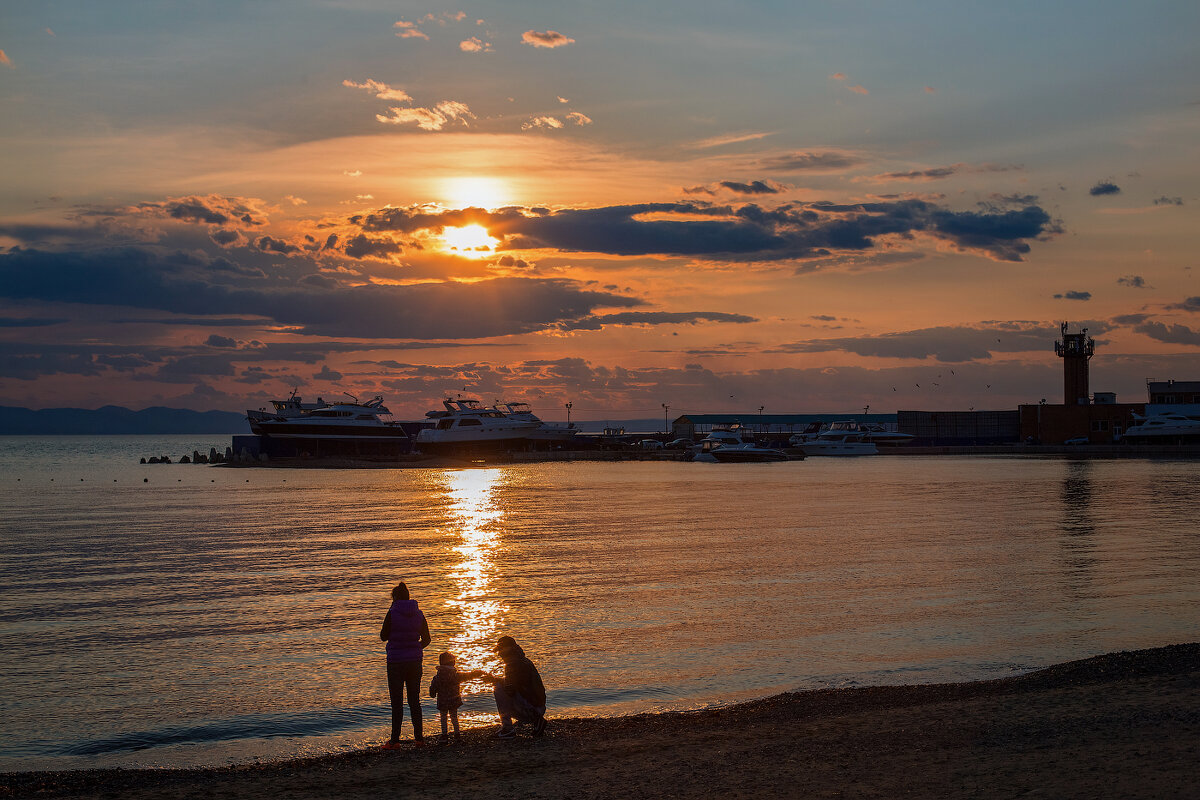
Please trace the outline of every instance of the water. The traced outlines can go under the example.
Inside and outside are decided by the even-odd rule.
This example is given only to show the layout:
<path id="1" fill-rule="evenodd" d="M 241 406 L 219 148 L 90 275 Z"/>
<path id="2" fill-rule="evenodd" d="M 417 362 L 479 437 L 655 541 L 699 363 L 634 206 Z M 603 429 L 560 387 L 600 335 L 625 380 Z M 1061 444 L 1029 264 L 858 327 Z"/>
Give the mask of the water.
<path id="1" fill-rule="evenodd" d="M 0 449 L 0 770 L 105 766 L 218 764 L 346 750 L 382 740 L 388 729 L 387 694 L 378 632 L 393 583 L 405 579 L 427 615 L 433 637 L 424 680 L 431 680 L 438 651 L 453 650 L 463 668 L 499 668 L 490 646 L 500 634 L 512 634 L 538 663 L 549 689 L 551 715 L 600 715 L 712 705 L 801 688 L 987 679 L 1105 652 L 1194 640 L 1200 591 L 1199 462 L 1179 461 L 924 457 L 827 458 L 777 464 L 571 463 L 460 469 L 294 470 L 136 464 L 139 456 L 184 454 L 226 444 L 218 437 L 5 438 Z M 481 684 L 469 684 L 462 716 L 467 725 L 494 723 L 494 707 Z M 426 730 L 437 730 L 436 710 L 426 701 Z"/>

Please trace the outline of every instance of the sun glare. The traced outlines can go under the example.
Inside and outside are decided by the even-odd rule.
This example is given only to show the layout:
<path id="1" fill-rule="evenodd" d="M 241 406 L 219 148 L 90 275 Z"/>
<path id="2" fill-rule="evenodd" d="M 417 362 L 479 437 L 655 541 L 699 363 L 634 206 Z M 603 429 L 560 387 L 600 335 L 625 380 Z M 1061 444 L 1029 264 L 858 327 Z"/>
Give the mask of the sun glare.
<path id="1" fill-rule="evenodd" d="M 448 179 L 444 182 L 443 191 L 447 204 L 453 208 L 475 207 L 489 209 L 497 208 L 507 202 L 505 186 L 499 179 L 487 177 L 461 177 Z"/>
<path id="2" fill-rule="evenodd" d="M 475 258 L 483 257 L 492 254 L 494 248 L 500 241 L 490 236 L 485 228 L 479 225 L 468 225 L 461 227 L 448 227 L 443 230 L 441 237 L 447 249 L 453 250 L 464 256 Z"/>

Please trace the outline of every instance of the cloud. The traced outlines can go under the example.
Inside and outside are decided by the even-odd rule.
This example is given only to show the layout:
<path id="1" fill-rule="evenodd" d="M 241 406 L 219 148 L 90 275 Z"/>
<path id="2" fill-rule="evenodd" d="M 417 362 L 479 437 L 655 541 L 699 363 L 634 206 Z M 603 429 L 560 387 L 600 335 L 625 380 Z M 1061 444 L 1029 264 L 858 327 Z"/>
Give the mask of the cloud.
<path id="1" fill-rule="evenodd" d="M 848 91 L 858 94 L 863 95 L 869 95 L 870 93 L 868 89 L 861 85 L 855 85 L 846 87 Z"/>
<path id="2" fill-rule="evenodd" d="M 205 342 L 207 346 L 211 347 L 229 349 L 234 349 L 238 347 L 238 343 L 236 339 L 215 334 L 211 334 Z"/>
<path id="3" fill-rule="evenodd" d="M 721 312 L 622 312 L 604 315 L 591 315 L 572 321 L 560 323 L 559 328 L 566 331 L 581 330 L 600 330 L 603 326 L 618 325 L 628 326 L 637 325 L 646 325 L 681 324 L 696 325 L 702 322 L 738 323 L 743 324 L 759 321 L 756 318 L 740 314 Z"/>
<path id="4" fill-rule="evenodd" d="M 208 263 L 193 254 L 165 253 L 152 248 L 127 246 L 83 251 L 51 252 L 16 248 L 0 255 L 0 298 L 153 309 L 170 313 L 200 315 L 260 315 L 307 335 L 369 338 L 472 339 L 548 330 L 557 323 L 587 316 L 600 307 L 630 308 L 644 304 L 637 298 L 583 288 L 575 282 L 563 279 L 497 278 L 467 283 L 448 282 L 405 285 L 310 286 L 303 281 L 269 282 L 222 273 L 219 281 Z"/>
<path id="5" fill-rule="evenodd" d="M 0 317 L 0 328 L 21 328 L 44 327 L 62 324 L 70 321 L 69 319 L 61 318 L 23 317 L 21 318 L 5 317 Z"/>
<path id="6" fill-rule="evenodd" d="M 530 119 L 521 125 L 522 130 L 539 129 L 560 129 L 564 127 L 564 123 L 560 120 L 551 116 L 538 116 Z"/>
<path id="7" fill-rule="evenodd" d="M 835 152 L 793 152 L 793 153 L 769 157 L 759 162 L 760 167 L 767 170 L 786 173 L 795 172 L 817 172 L 840 171 L 862 164 L 862 159 L 856 156 Z"/>
<path id="8" fill-rule="evenodd" d="M 1117 279 L 1116 284 L 1128 286 L 1132 288 L 1149 288 L 1142 276 L 1134 275 L 1128 275 Z"/>
<path id="9" fill-rule="evenodd" d="M 343 175 L 354 178 L 361 177 L 364 173 L 360 170 L 344 170 Z"/>
<path id="10" fill-rule="evenodd" d="M 1120 187 L 1110 181 L 1105 180 L 1099 182 L 1089 189 L 1089 194 L 1093 196 L 1115 195 L 1121 192 Z"/>
<path id="11" fill-rule="evenodd" d="M 908 200 L 841 205 L 829 203 L 787 204 L 773 209 L 751 204 L 734 207 L 697 202 L 663 203 L 557 210 L 509 208 L 494 212 L 471 209 L 437 214 L 421 209 L 390 208 L 349 220 L 369 231 L 409 231 L 479 223 L 504 242 L 503 249 L 551 248 L 569 252 L 590 252 L 629 256 L 638 255 L 688 256 L 747 262 L 795 260 L 829 256 L 835 252 L 873 250 L 879 237 L 908 237 L 917 232 L 965 252 L 974 252 L 1000 261 L 1020 261 L 1030 248 L 1026 240 L 1056 231 L 1047 213 L 1037 206 L 1002 211 L 992 210 L 955 212 L 922 200 Z"/>
<path id="12" fill-rule="evenodd" d="M 260 251 L 287 254 L 297 252 L 299 248 L 283 240 L 268 236 L 263 236 L 258 239 L 255 245 Z"/>
<path id="13" fill-rule="evenodd" d="M 313 380 L 322 381 L 341 381 L 344 377 L 342 373 L 330 369 L 327 365 L 323 365 L 322 369 L 311 377 Z"/>
<path id="14" fill-rule="evenodd" d="M 934 87 L 926 86 L 923 89 L 924 92 L 928 94 L 934 94 L 938 91 Z"/>
<path id="15" fill-rule="evenodd" d="M 555 48 L 567 45 L 575 42 L 575 40 L 555 31 L 550 30 L 543 32 L 539 32 L 532 30 L 528 30 L 522 34 L 522 43 L 539 48 Z"/>
<path id="16" fill-rule="evenodd" d="M 10 58 L 3 49 L 0 49 L 0 64 L 7 66 L 14 69 L 14 65 Z"/>
<path id="17" fill-rule="evenodd" d="M 1166 343 L 1200 346 L 1200 332 L 1182 324 L 1176 324 L 1169 326 L 1156 322 L 1148 321 L 1136 326 L 1134 330 L 1156 340 Z"/>
<path id="18" fill-rule="evenodd" d="M 846 81 L 847 77 L 844 73 L 839 72 L 829 75 L 830 79 L 841 81 Z"/>
<path id="19" fill-rule="evenodd" d="M 583 126 L 594 123 L 591 118 L 580 112 L 573 112 L 568 113 L 565 118 L 569 122 L 576 125 Z"/>
<path id="20" fill-rule="evenodd" d="M 1162 196 L 1153 200 L 1153 204 L 1156 206 L 1166 205 L 1175 206 L 1183 206 L 1184 202 L 1182 198 L 1177 196 L 1175 197 Z"/>
<path id="21" fill-rule="evenodd" d="M 347 79 L 342 81 L 343 86 L 363 89 L 375 95 L 378 99 L 411 102 L 411 96 L 402 89 L 394 88 L 373 79 L 368 79 L 361 84 Z"/>
<path id="22" fill-rule="evenodd" d="M 872 176 L 867 180 L 878 181 L 930 181 L 944 179 L 959 173 L 981 173 L 1004 172 L 1023 169 L 1016 165 L 997 165 L 993 164 L 971 165 L 963 163 L 957 163 L 952 165 L 926 168 L 917 170 L 891 172 Z"/>
<path id="23" fill-rule="evenodd" d="M 491 44 L 484 41 L 477 37 L 472 37 L 459 43 L 459 49 L 464 52 L 476 53 L 477 52 L 492 52 L 492 48 Z"/>
<path id="24" fill-rule="evenodd" d="M 752 195 L 764 195 L 777 194 L 786 188 L 777 184 L 757 180 L 748 184 L 730 181 L 723 181 L 719 183 L 721 187 L 737 194 Z"/>
<path id="25" fill-rule="evenodd" d="M 401 245 L 391 239 L 371 239 L 362 233 L 347 240 L 344 250 L 345 254 L 351 258 L 360 259 L 370 257 L 385 257 L 403 252 Z"/>
<path id="26" fill-rule="evenodd" d="M 956 363 L 990 359 L 994 352 L 1015 352 L 1044 351 L 1059 332 L 1054 327 L 1024 324 L 1007 324 L 988 327 L 944 326 L 872 336 L 807 340 L 785 345 L 778 351 L 789 353 L 810 353 L 842 351 L 866 357 L 902 359 L 923 359 L 932 358 L 939 362 Z"/>
<path id="27" fill-rule="evenodd" d="M 1053 299 L 1062 299 L 1082 301 L 1086 301 L 1090 300 L 1092 296 L 1090 292 L 1086 291 L 1067 291 L 1064 293 L 1057 293 L 1053 295 Z"/>
<path id="28" fill-rule="evenodd" d="M 307 205 L 307 200 L 290 194 L 285 196 L 284 196 L 283 200 L 290 203 L 294 206 Z"/>
<path id="29" fill-rule="evenodd" d="M 467 119 L 476 119 L 466 104 L 456 101 L 442 101 L 432 108 L 406 108 L 392 107 L 388 116 L 376 115 L 376 119 L 381 123 L 402 125 L 412 123 L 416 124 L 418 128 L 428 131 L 439 131 L 455 121 L 461 122 L 465 125 Z"/>
<path id="30" fill-rule="evenodd" d="M 401 20 L 394 23 L 393 27 L 396 29 L 395 35 L 400 38 L 416 38 L 429 40 L 429 36 L 421 31 L 416 27 L 416 23 Z"/>
<path id="31" fill-rule="evenodd" d="M 1187 298 L 1179 304 L 1174 304 L 1166 306 L 1167 309 L 1174 310 L 1180 310 L 1192 312 L 1200 312 L 1200 295 Z"/>
<path id="32" fill-rule="evenodd" d="M 725 134 L 689 143 L 682 146 L 689 149 L 706 149 L 761 139 L 773 135 L 773 132 L 749 132 L 745 133 L 739 133 Z"/>

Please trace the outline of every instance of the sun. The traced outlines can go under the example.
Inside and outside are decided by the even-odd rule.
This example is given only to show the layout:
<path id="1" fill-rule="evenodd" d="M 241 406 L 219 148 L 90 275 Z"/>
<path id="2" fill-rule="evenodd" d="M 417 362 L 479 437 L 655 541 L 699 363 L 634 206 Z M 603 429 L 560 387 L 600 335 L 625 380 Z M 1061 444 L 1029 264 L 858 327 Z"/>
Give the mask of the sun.
<path id="1" fill-rule="evenodd" d="M 499 179 L 488 177 L 473 176 L 446 179 L 443 183 L 443 192 L 447 205 L 453 208 L 464 208 L 473 207 L 493 209 L 505 204 L 508 193 L 504 183 Z"/>
<path id="2" fill-rule="evenodd" d="M 479 258 L 492 254 L 494 247 L 500 242 L 488 234 L 487 230 L 481 225 L 468 225 L 461 227 L 449 227 L 442 230 L 441 238 L 446 248 L 457 251 L 461 255 L 472 258 Z"/>

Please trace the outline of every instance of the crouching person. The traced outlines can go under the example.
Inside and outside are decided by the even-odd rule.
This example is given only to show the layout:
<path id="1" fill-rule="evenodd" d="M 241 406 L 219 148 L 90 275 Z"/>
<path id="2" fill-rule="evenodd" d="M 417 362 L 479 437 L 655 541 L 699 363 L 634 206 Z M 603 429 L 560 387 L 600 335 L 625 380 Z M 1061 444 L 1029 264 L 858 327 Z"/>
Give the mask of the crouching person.
<path id="1" fill-rule="evenodd" d="M 512 637 L 504 636 L 497 641 L 496 651 L 504 663 L 504 674 L 502 678 L 490 677 L 495 686 L 494 694 L 501 723 L 501 729 L 498 736 L 502 738 L 511 738 L 515 736 L 514 724 L 531 724 L 533 736 L 541 736 L 545 730 L 546 693 L 539 671 Z"/>

